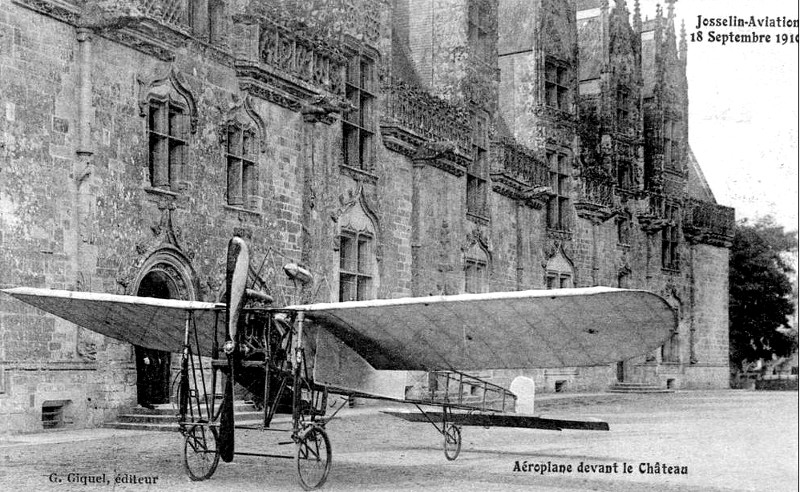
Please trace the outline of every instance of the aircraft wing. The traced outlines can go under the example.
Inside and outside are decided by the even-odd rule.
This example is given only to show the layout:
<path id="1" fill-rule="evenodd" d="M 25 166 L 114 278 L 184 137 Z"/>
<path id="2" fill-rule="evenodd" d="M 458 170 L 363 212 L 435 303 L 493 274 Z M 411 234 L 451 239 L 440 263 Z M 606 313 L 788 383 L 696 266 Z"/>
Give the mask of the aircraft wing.
<path id="1" fill-rule="evenodd" d="M 188 311 L 192 313 L 192 320 L 197 326 L 201 355 L 211 355 L 212 340 L 217 312 L 225 309 L 224 305 L 204 302 L 129 296 L 97 293 L 56 290 L 23 287 L 3 290 L 8 295 L 88 329 L 106 336 L 148 348 L 180 353 L 183 348 L 185 325 Z"/>
<path id="2" fill-rule="evenodd" d="M 485 369 L 501 369 L 603 365 L 645 354 L 662 345 L 677 324 L 677 314 L 660 296 L 645 291 L 595 287 L 578 289 L 543 290 L 346 302 L 290 306 L 285 309 L 305 312 L 306 318 L 339 340 L 379 370 L 446 370 L 475 371 Z"/>

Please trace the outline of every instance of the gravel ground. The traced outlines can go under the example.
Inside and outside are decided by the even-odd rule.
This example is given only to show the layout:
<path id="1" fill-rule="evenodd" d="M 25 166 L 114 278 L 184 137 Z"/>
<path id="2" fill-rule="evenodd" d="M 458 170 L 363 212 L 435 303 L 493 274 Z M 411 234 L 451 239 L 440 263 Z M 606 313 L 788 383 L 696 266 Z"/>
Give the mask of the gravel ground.
<path id="1" fill-rule="evenodd" d="M 463 444 L 460 457 L 451 463 L 444 458 L 439 434 L 428 424 L 410 423 L 378 413 L 375 407 L 347 410 L 328 426 L 333 452 L 333 466 L 324 490 L 428 490 L 663 491 L 752 490 L 789 491 L 798 489 L 798 393 L 723 391 L 647 395 L 604 395 L 541 399 L 536 412 L 546 416 L 599 418 L 610 422 L 611 432 L 462 428 Z M 183 444 L 179 434 L 98 429 L 12 436 L 0 441 L 0 490 L 174 490 L 183 491 L 234 490 L 238 492 L 272 490 L 298 490 L 292 460 L 238 456 L 233 463 L 221 463 L 214 476 L 205 482 L 190 482 L 183 473 L 181 453 Z M 295 446 L 275 444 L 289 438 L 285 433 L 237 431 L 237 449 L 292 454 Z M 109 484 L 68 483 L 69 473 L 93 476 L 105 474 Z M 157 480 L 155 484 L 114 484 L 114 478 L 128 474 Z M 657 464 L 686 469 L 687 474 L 640 473 Z M 584 472 L 586 465 L 606 465 Z M 623 473 L 624 464 L 630 465 L 630 473 Z M 541 472 L 540 463 L 551 468 Z M 552 471 L 559 466 L 570 471 Z"/>

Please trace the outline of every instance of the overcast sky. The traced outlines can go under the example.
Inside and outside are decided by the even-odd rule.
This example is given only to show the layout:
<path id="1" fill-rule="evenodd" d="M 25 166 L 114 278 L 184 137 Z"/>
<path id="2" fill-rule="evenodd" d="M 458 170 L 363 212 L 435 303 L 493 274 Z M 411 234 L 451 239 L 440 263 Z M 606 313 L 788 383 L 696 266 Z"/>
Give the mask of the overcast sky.
<path id="1" fill-rule="evenodd" d="M 772 214 L 780 224 L 790 229 L 798 228 L 798 43 L 779 45 L 773 41 L 768 44 L 725 44 L 707 42 L 709 31 L 730 32 L 731 28 L 703 27 L 704 42 L 688 42 L 689 117 L 689 141 L 718 202 L 736 208 L 737 218 L 753 218 Z M 683 0 L 675 3 L 678 34 L 681 20 L 685 20 L 687 36 L 696 30 L 698 14 L 707 17 L 727 17 L 731 15 L 748 18 L 752 15 L 758 18 L 783 16 L 798 19 L 798 4 L 796 0 Z M 655 17 L 656 0 L 641 0 L 642 16 Z M 782 28 L 755 28 L 758 33 L 775 35 L 779 33 L 798 34 L 798 29 Z M 754 29 L 734 29 L 741 34 Z M 633 11 L 633 0 L 628 0 L 628 8 Z M 666 14 L 666 3 L 662 1 L 662 5 Z"/>

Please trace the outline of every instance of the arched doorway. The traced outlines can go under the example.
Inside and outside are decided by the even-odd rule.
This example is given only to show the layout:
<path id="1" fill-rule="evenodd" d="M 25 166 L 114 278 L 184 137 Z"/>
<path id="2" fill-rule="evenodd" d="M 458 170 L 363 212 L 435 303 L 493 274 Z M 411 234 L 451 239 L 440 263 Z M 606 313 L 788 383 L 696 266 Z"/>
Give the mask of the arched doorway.
<path id="1" fill-rule="evenodd" d="M 139 405 L 146 407 L 169 402 L 170 390 L 170 373 L 171 353 L 138 346 L 134 346 L 137 376 L 137 398 Z M 153 269 L 143 277 L 136 292 L 136 296 L 166 299 L 180 298 L 180 291 L 174 279 L 165 271 Z"/>

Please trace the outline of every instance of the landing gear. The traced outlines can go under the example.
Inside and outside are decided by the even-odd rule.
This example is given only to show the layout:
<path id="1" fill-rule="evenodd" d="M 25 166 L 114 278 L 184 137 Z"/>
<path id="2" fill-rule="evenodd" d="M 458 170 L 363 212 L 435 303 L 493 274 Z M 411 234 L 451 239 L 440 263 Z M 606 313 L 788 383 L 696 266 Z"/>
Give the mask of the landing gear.
<path id="1" fill-rule="evenodd" d="M 219 461 L 219 452 L 217 444 L 217 432 L 216 428 L 205 425 L 199 424 L 189 427 L 185 434 L 185 438 L 183 460 L 185 471 L 192 481 L 201 481 L 210 478 L 215 471 Z"/>
<path id="2" fill-rule="evenodd" d="M 296 463 L 299 483 L 304 490 L 311 490 L 321 487 L 325 482 L 330 470 L 332 453 L 329 439 L 323 427 L 311 424 L 296 438 L 297 446 Z"/>
<path id="3" fill-rule="evenodd" d="M 462 440 L 461 436 L 460 427 L 449 423 L 445 425 L 442 433 L 444 438 L 444 454 L 449 461 L 452 461 L 456 459 L 460 453 Z"/>

